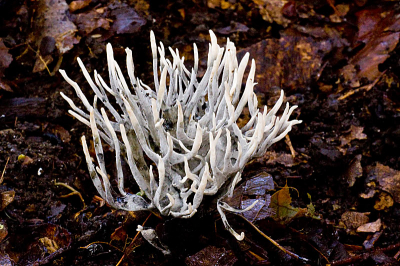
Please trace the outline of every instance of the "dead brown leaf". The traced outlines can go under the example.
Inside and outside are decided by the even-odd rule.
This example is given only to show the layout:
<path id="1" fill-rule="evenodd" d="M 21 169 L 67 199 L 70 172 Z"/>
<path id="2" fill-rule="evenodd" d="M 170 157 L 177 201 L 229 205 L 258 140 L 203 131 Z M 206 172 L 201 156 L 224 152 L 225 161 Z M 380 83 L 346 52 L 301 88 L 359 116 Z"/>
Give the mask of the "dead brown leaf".
<path id="1" fill-rule="evenodd" d="M 81 32 L 83 32 L 87 35 L 89 34 L 96 29 L 101 28 L 108 30 L 110 29 L 110 21 L 102 17 L 104 16 L 103 8 L 99 8 L 101 9 L 91 10 L 85 13 L 81 13 L 76 16 L 75 22 Z"/>
<path id="2" fill-rule="evenodd" d="M 349 130 L 348 130 L 341 135 L 339 139 L 341 143 L 337 148 L 344 156 L 347 152 L 347 150 L 351 145 L 351 141 L 356 140 L 362 140 L 367 138 L 367 134 L 363 133 L 364 127 L 362 127 L 351 125 Z"/>
<path id="3" fill-rule="evenodd" d="M 361 163 L 362 156 L 363 155 L 359 154 L 351 161 L 345 173 L 345 178 L 346 178 L 350 188 L 351 187 L 352 187 L 356 181 L 357 178 L 361 177 L 363 173 Z"/>
<path id="4" fill-rule="evenodd" d="M 71 13 L 72 11 L 72 13 L 76 11 L 84 8 L 90 4 L 91 2 L 91 0 L 78 0 L 76 1 L 72 1 L 69 5 L 69 9 Z"/>
<path id="5" fill-rule="evenodd" d="M 271 39 L 264 40 L 240 51 L 238 55 L 240 58 L 248 51 L 251 57 L 256 58 L 263 58 L 263 60 L 257 60 L 256 65 L 257 73 L 255 79 L 258 84 L 255 88 L 256 91 L 262 93 L 269 92 L 274 87 L 296 88 L 309 85 L 314 76 L 318 74 L 323 63 L 322 60 L 325 55 L 331 51 L 333 45 L 328 41 L 315 41 L 315 39 L 309 37 L 287 36 L 282 36 L 279 40 Z M 247 72 L 246 74 L 243 80 L 247 79 Z"/>
<path id="6" fill-rule="evenodd" d="M 35 29 L 32 37 L 37 47 L 41 47 L 43 39 L 48 41 L 49 37 L 54 38 L 56 47 L 59 53 L 63 54 L 71 49 L 75 44 L 79 43 L 80 38 L 75 36 L 77 31 L 76 27 L 69 19 L 66 13 L 68 9 L 68 6 L 65 0 L 44 0 L 39 2 L 38 8 L 36 13 L 37 15 L 34 21 L 35 23 Z M 36 73 L 43 70 L 48 66 L 46 64 L 53 59 L 47 58 L 44 60 L 40 55 L 36 61 L 35 66 L 38 66 L 34 69 Z"/>
<path id="7" fill-rule="evenodd" d="M 232 250 L 228 250 L 224 248 L 220 248 L 213 246 L 208 246 L 195 254 L 188 257 L 185 260 L 186 265 L 191 266 L 199 266 L 218 265 L 225 266 L 234 265 L 237 260 Z"/>
<path id="8" fill-rule="evenodd" d="M 390 167 L 377 163 L 375 167 L 369 167 L 368 170 L 368 175 L 370 180 L 374 180 L 379 184 L 379 188 L 389 193 L 393 196 L 394 201 L 398 203 L 400 202 L 400 171 L 395 170 L 390 168 Z"/>
<path id="9" fill-rule="evenodd" d="M 355 229 L 369 222 L 369 218 L 367 215 L 370 213 L 364 213 L 352 211 L 347 211 L 343 213 L 341 217 L 341 222 L 343 222 L 348 229 Z"/>
<path id="10" fill-rule="evenodd" d="M 356 13 L 357 23 L 359 30 L 356 39 L 356 47 L 361 42 L 365 43 L 365 47 L 361 49 L 358 53 L 349 60 L 349 64 L 342 69 L 342 72 L 345 79 L 352 87 L 357 87 L 360 85 L 359 80 L 362 78 L 366 78 L 370 81 L 375 80 L 380 74 L 378 67 L 383 62 L 389 57 L 389 53 L 395 48 L 399 40 L 400 32 L 400 17 L 395 9 L 390 10 L 386 10 L 380 7 L 370 7 L 372 8 L 362 10 Z"/>
<path id="11" fill-rule="evenodd" d="M 15 193 L 14 189 L 9 191 L 4 191 L 0 193 L 0 211 L 4 210 L 10 203 L 14 201 Z"/>
<path id="12" fill-rule="evenodd" d="M 0 38 L 0 77 L 3 77 L 3 71 L 8 68 L 11 63 L 13 60 L 12 56 L 9 52 L 9 49 L 5 46 L 2 38 Z"/>

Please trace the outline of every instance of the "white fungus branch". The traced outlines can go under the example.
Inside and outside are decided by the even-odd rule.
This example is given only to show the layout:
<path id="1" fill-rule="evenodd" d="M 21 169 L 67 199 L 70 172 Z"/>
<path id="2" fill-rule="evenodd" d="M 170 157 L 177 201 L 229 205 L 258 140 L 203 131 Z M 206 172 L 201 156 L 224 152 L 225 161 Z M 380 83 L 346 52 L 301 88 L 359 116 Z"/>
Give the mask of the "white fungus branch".
<path id="1" fill-rule="evenodd" d="M 215 34 L 210 30 L 211 41 L 206 69 L 202 78 L 197 78 L 199 62 L 197 48 L 194 43 L 194 67 L 189 71 L 184 64 L 184 58 L 179 56 L 179 52 L 171 49 L 172 63 L 165 55 L 165 50 L 162 43 L 157 47 L 153 31 L 150 35 L 153 63 L 154 91 L 135 76 L 131 50 L 126 48 L 127 60 L 126 65 L 130 83 L 127 83 L 118 64 L 114 59 L 111 44 L 107 44 L 107 58 L 110 81 L 109 86 L 95 70 L 93 80 L 80 59 L 78 61 L 83 73 L 95 95 L 93 104 L 90 103 L 78 85 L 67 76 L 64 70 L 59 70 L 67 82 L 72 86 L 83 105 L 83 110 L 78 107 L 64 93 L 60 94 L 71 106 L 70 114 L 91 128 L 98 167 L 93 164 L 84 135 L 81 139 L 90 175 L 99 194 L 114 208 L 132 211 L 155 209 L 163 215 L 184 218 L 192 217 L 197 211 L 204 197 L 218 194 L 217 208 L 227 229 L 240 241 L 244 237 L 233 230 L 227 221 L 224 211 L 241 212 L 222 202 L 223 197 L 232 194 L 235 186 L 239 181 L 245 164 L 254 157 L 262 156 L 271 145 L 284 137 L 299 120 L 288 120 L 295 107 L 287 105 L 282 115 L 277 118 L 277 113 L 283 102 L 283 92 L 273 108 L 268 113 L 266 105 L 260 112 L 254 90 L 255 60 L 251 60 L 251 66 L 243 93 L 241 89 L 245 70 L 249 60 L 248 52 L 238 63 L 235 45 L 228 40 L 225 48 L 219 47 Z M 115 152 L 117 191 L 113 190 L 108 177 L 102 142 L 107 143 Z M 124 189 L 124 179 L 121 158 L 126 161 L 134 179 L 144 196 L 127 193 Z M 250 118 L 246 125 L 239 129 L 237 121 L 246 105 L 249 110 Z"/>

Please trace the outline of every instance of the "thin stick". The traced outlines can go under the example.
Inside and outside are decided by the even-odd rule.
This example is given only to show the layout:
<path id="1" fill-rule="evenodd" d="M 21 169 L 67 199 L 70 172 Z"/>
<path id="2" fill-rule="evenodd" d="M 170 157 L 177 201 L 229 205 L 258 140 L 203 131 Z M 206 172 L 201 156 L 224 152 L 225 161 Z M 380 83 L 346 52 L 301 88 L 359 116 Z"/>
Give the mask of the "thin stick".
<path id="1" fill-rule="evenodd" d="M 10 158 L 9 156 L 4 167 L 2 174 L 0 178 L 0 184 L 2 184 L 4 177 L 4 173 L 5 175 L 6 168 L 8 164 Z"/>
<path id="2" fill-rule="evenodd" d="M 309 259 L 302 257 L 288 250 L 283 247 L 278 243 L 270 237 L 264 233 L 256 226 L 251 222 L 241 215 L 240 215 L 233 213 L 235 215 L 240 217 L 246 221 L 249 224 L 260 234 L 268 240 L 279 249 L 286 254 L 296 259 L 301 260 L 307 262 L 309 262 Z"/>

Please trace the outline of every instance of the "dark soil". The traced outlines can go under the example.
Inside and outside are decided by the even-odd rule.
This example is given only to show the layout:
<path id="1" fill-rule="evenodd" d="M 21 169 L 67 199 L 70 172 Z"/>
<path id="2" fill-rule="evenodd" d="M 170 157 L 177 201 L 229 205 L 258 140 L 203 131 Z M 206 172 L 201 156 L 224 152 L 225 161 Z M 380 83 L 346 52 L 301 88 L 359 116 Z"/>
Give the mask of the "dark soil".
<path id="1" fill-rule="evenodd" d="M 395 1 L 275 1 L 214 0 L 164 1 L 125 0 L 52 1 L 0 0 L 0 175 L 4 171 L 0 188 L 0 265 L 251 265 L 398 265 L 400 254 L 400 79 L 400 5 Z M 75 59 L 79 56 L 90 73 L 96 69 L 107 82 L 108 73 L 104 45 L 113 44 L 116 60 L 125 68 L 125 46 L 133 50 L 136 75 L 152 87 L 152 71 L 149 32 L 153 30 L 158 41 L 180 50 L 189 65 L 193 60 L 191 43 L 196 42 L 201 58 L 206 58 L 209 39 L 209 28 L 215 32 L 221 45 L 229 37 L 236 45 L 241 57 L 247 50 L 257 62 L 257 93 L 262 104 L 272 105 L 280 88 L 285 91 L 286 101 L 299 106 L 293 116 L 304 122 L 291 130 L 290 141 L 276 143 L 263 157 L 253 161 L 244 169 L 243 182 L 259 177 L 264 180 L 267 172 L 274 179 L 276 192 L 287 184 L 290 188 L 291 202 L 295 215 L 277 214 L 254 220 L 253 224 L 282 246 L 300 257 L 285 253 L 255 230 L 250 223 L 234 215 L 227 215 L 232 227 L 246 235 L 245 240 L 239 242 L 225 230 L 212 201 L 204 203 L 203 209 L 191 219 L 172 219 L 147 212 L 130 213 L 112 209 L 99 197 L 90 179 L 80 143 L 81 135 L 91 136 L 91 130 L 68 114 L 69 105 L 60 96 L 61 91 L 80 104 L 73 90 L 56 69 L 63 69 L 80 85 L 86 95 L 93 95 Z M 154 228 L 172 253 L 166 256 L 146 242 L 136 231 L 137 224 Z M 87 5 L 73 10 L 78 3 Z M 106 156 L 114 156 L 108 149 Z"/>

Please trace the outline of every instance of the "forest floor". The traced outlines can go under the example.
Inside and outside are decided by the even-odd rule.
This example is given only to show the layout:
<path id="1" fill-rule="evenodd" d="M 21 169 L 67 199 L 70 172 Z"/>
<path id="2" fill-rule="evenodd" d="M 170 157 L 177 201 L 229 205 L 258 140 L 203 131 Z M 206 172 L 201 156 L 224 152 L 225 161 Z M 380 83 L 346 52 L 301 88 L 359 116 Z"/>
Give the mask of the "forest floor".
<path id="1" fill-rule="evenodd" d="M 397 1 L 374 0 L 341 1 L 233 0 L 146 1 L 142 0 L 83 0 L 79 1 L 57 0 L 28 1 L 0 0 L 0 265 L 335 265 L 399 265 L 400 249 L 400 24 L 400 6 Z M 273 145 L 264 156 L 248 164 L 231 204 L 239 208 L 256 195 L 271 204 L 246 213 L 243 218 L 228 214 L 228 220 L 236 231 L 245 233 L 245 240 L 238 242 L 225 229 L 213 203 L 206 201 L 201 211 L 190 219 L 173 219 L 146 212 L 131 213 L 112 209 L 98 195 L 89 176 L 80 142 L 81 135 L 91 136 L 91 130 L 68 114 L 69 105 L 59 96 L 62 91 L 80 105 L 73 89 L 59 74 L 58 69 L 65 69 L 70 78 L 78 83 L 86 95 L 93 95 L 77 63 L 78 55 L 90 73 L 97 70 L 107 82 L 108 75 L 105 45 L 111 42 L 117 60 L 125 73 L 125 47 L 132 49 L 136 75 L 152 88 L 153 77 L 149 32 L 153 30 L 157 40 L 179 51 L 189 66 L 193 61 L 193 42 L 198 45 L 202 69 L 206 64 L 210 28 L 216 35 L 222 48 L 228 38 L 235 43 L 240 57 L 247 51 L 256 61 L 256 91 L 260 104 L 271 106 L 276 100 L 281 88 L 285 91 L 285 101 L 299 106 L 291 117 L 304 121 L 294 127 L 286 139 Z M 155 228 L 162 242 L 172 251 L 167 257 L 136 233 L 137 224 Z M 255 227 L 278 243 L 273 243 L 259 232 Z M 106 147 L 106 156 L 111 158 L 114 154 Z"/>

